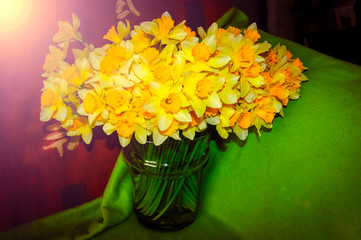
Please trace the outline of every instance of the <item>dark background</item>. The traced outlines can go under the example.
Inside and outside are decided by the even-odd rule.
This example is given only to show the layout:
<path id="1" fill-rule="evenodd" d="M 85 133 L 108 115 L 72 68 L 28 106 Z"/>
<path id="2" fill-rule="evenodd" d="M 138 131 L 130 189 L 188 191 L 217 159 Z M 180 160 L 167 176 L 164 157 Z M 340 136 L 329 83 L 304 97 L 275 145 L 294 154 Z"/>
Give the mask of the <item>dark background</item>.
<path id="1" fill-rule="evenodd" d="M 99 129 L 95 129 L 93 141 L 90 145 L 81 144 L 74 152 L 65 151 L 64 156 L 60 157 L 56 150 L 43 151 L 42 146 L 45 133 L 45 124 L 39 121 L 40 107 L 40 90 L 43 84 L 41 76 L 43 63 L 53 36 L 57 31 L 57 21 L 71 21 L 71 13 L 77 13 L 81 22 L 80 30 L 86 42 L 99 46 L 107 42 L 101 38 L 112 25 L 116 25 L 118 21 L 115 11 L 116 0 L 61 0 L 47 1 L 33 0 L 32 8 L 27 21 L 17 28 L 8 32 L 0 32 L 0 158 L 0 232 L 32 220 L 49 215 L 94 199 L 102 195 L 120 150 L 116 135 L 108 137 Z M 338 58 L 360 64 L 359 56 L 360 50 L 357 35 L 360 26 L 359 17 L 360 1 L 312 0 L 186 0 L 132 0 L 142 16 L 128 15 L 131 25 L 137 24 L 143 21 L 158 18 L 164 11 L 168 11 L 177 24 L 185 18 L 188 25 L 194 28 L 198 26 L 208 27 L 234 5 L 247 14 L 251 22 L 256 22 L 259 28 L 278 36 L 292 40 Z"/>

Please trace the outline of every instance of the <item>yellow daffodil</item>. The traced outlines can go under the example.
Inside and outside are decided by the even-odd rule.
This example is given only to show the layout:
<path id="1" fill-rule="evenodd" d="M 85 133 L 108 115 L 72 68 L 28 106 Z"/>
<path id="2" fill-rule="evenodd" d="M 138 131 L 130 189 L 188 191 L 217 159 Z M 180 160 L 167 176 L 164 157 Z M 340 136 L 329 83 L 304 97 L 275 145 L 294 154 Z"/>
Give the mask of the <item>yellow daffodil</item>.
<path id="1" fill-rule="evenodd" d="M 191 71 L 202 72 L 206 71 L 211 72 L 215 72 L 220 68 L 224 67 L 231 59 L 231 57 L 227 55 L 221 54 L 217 51 L 216 53 L 216 35 L 210 35 L 204 39 L 199 43 L 192 42 L 188 41 L 185 41 L 181 43 L 182 52 L 186 61 L 188 61 L 187 68 L 186 70 Z"/>
<path id="2" fill-rule="evenodd" d="M 44 81 L 44 86 L 43 91 L 41 97 L 41 110 L 40 121 L 48 121 L 53 118 L 59 121 L 63 121 L 67 116 L 67 109 L 66 105 L 63 100 L 67 93 L 67 86 L 66 82 L 59 78 L 56 78 L 51 81 Z"/>
<path id="3" fill-rule="evenodd" d="M 220 77 L 216 75 L 210 75 L 206 73 L 202 73 L 188 72 L 184 77 L 183 83 L 184 85 L 184 93 L 189 100 L 189 104 L 191 105 L 194 110 L 197 117 L 201 117 L 205 112 L 207 107 L 214 108 L 220 108 L 222 105 L 220 98 L 217 92 L 223 86 L 224 82 L 224 78 Z"/>
<path id="4" fill-rule="evenodd" d="M 76 15 L 73 15 L 73 24 L 60 21 L 58 30 L 53 39 L 60 47 L 50 46 L 43 68 L 44 86 L 42 90 L 40 120 L 45 121 L 56 119 L 63 131 L 62 135 L 54 134 L 48 137 L 57 140 L 46 148 L 57 148 L 62 152 L 62 144 L 69 139 L 82 138 L 86 144 L 92 140 L 92 129 L 97 126 L 101 126 L 107 135 L 117 133 L 120 144 L 125 148 L 133 138 L 143 145 L 151 136 L 155 145 L 160 145 L 169 137 L 180 140 L 180 134 L 191 140 L 195 138 L 197 132 L 202 132 L 211 125 L 215 127 L 220 137 L 227 139 L 232 132 L 241 140 L 246 140 L 250 128 L 255 127 L 259 134 L 262 127 L 271 128 L 275 117 L 279 115 L 283 116 L 283 107 L 288 105 L 289 100 L 299 99 L 301 83 L 309 79 L 302 73 L 306 70 L 299 58 L 294 58 L 285 46 L 279 44 L 272 48 L 268 42 L 259 42 L 260 36 L 255 23 L 243 30 L 231 26 L 226 29 L 220 28 L 215 22 L 206 30 L 198 27 L 198 37 L 183 21 L 177 25 L 167 11 L 161 17 L 151 21 L 143 22 L 131 29 L 128 21 L 118 23 L 117 27 L 112 26 L 103 37 L 112 43 L 97 47 L 84 43 L 78 30 L 80 23 Z M 74 62 L 68 63 L 67 58 L 68 45 L 75 40 L 82 42 L 85 47 L 81 49 L 73 49 Z M 69 148 L 77 145 L 77 140 Z M 67 137 L 63 136 L 66 130 Z"/>
<path id="5" fill-rule="evenodd" d="M 117 29 L 117 31 L 113 25 L 111 28 L 112 29 L 109 29 L 107 33 L 103 38 L 111 41 L 116 44 L 118 44 L 122 41 L 125 36 L 127 36 L 130 30 L 130 26 L 128 21 L 126 21 L 127 25 L 120 21 L 118 24 Z"/>
<path id="6" fill-rule="evenodd" d="M 138 26 L 134 28 L 136 29 L 132 31 L 131 32 L 131 37 L 132 37 L 130 41 L 131 41 L 134 47 L 134 52 L 137 53 L 141 52 L 148 48 L 150 45 L 151 40 L 143 30 Z"/>
<path id="7" fill-rule="evenodd" d="M 168 86 L 158 82 L 152 81 L 150 84 L 150 91 L 153 93 L 149 100 L 145 103 L 144 108 L 148 113 L 151 113 L 156 115 L 157 132 L 154 136 L 153 134 L 154 142 L 158 145 L 165 141 L 168 136 L 170 136 L 176 139 L 179 139 L 178 126 L 180 122 L 191 122 L 192 120 L 191 116 L 186 108 L 188 104 L 185 97 L 182 92 L 182 86 L 180 82 L 173 84 L 175 85 Z"/>
<path id="8" fill-rule="evenodd" d="M 88 117 L 88 121 L 90 125 L 102 125 L 105 118 L 106 120 L 108 112 L 106 109 L 106 107 L 104 99 L 104 93 L 99 85 L 94 84 L 92 85 L 96 88 L 92 89 L 82 89 L 78 91 L 79 96 L 82 100 L 82 103 L 78 106 L 77 110 L 78 114 Z"/>
<path id="9" fill-rule="evenodd" d="M 133 81 L 126 75 L 129 73 L 129 68 L 133 61 L 132 57 L 133 55 L 133 48 L 132 44 L 128 41 L 124 42 L 118 45 L 112 45 L 107 48 L 105 54 L 102 58 L 99 63 L 99 70 L 89 82 L 96 82 L 100 84 L 102 88 L 111 88 L 115 86 L 130 87 L 134 85 Z"/>
<path id="10" fill-rule="evenodd" d="M 151 43 L 151 45 L 155 45 L 156 44 L 160 41 L 162 45 L 163 44 L 178 42 L 185 39 L 188 35 L 186 31 L 183 27 L 185 21 L 182 22 L 176 26 L 174 26 L 174 21 L 171 17 L 168 12 L 165 12 L 161 17 L 151 22 L 144 22 L 140 24 L 141 27 L 144 32 L 150 35 L 154 36 L 154 38 Z"/>
<path id="11" fill-rule="evenodd" d="M 78 33 L 78 28 L 80 27 L 80 23 L 79 19 L 77 15 L 73 13 L 72 16 L 73 20 L 73 24 L 72 25 L 68 22 L 61 21 L 58 25 L 59 25 L 59 31 L 54 35 L 53 40 L 55 42 L 60 43 L 64 43 L 70 41 L 78 40 L 78 41 L 82 42 L 82 37 L 80 33 L 79 31 Z"/>
<path id="12" fill-rule="evenodd" d="M 88 60 L 85 58 L 81 58 L 83 59 L 76 59 L 75 64 L 67 66 L 62 72 L 62 73 L 61 77 L 66 80 L 69 84 L 79 87 L 87 80 L 91 77 L 93 76 L 92 69 L 90 68 L 90 64 Z"/>
<path id="13" fill-rule="evenodd" d="M 76 117 L 78 118 L 73 119 L 73 125 L 66 128 L 65 128 L 67 131 L 67 135 L 70 136 L 82 136 L 82 140 L 87 144 L 89 144 L 91 142 L 92 138 L 92 128 L 89 123 L 86 117 L 80 116 Z"/>
<path id="14" fill-rule="evenodd" d="M 50 51 L 46 56 L 45 62 L 43 66 L 43 70 L 47 73 L 51 73 L 56 71 L 60 69 L 62 64 L 63 66 L 65 62 L 64 61 L 67 55 L 67 46 L 62 49 L 56 47 L 52 45 L 49 46 L 49 51 Z M 48 75 L 46 74 L 42 75 L 45 77 Z"/>

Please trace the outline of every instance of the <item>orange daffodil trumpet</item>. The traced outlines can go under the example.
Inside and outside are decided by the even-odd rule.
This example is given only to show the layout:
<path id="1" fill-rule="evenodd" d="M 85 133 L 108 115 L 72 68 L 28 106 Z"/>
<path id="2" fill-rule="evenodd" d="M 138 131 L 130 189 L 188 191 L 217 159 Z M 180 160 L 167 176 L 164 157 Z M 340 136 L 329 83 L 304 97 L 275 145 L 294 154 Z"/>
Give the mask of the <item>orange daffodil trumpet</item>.
<path id="1" fill-rule="evenodd" d="M 180 134 L 192 140 L 196 133 L 203 131 L 210 125 L 216 126 L 217 131 L 222 138 L 227 138 L 232 131 L 242 140 L 247 139 L 249 127 L 255 126 L 259 133 L 262 127 L 271 128 L 276 114 L 283 115 L 282 109 L 289 101 L 299 99 L 301 82 L 308 80 L 302 72 L 306 69 L 298 58 L 294 58 L 285 46 L 278 45 L 272 48 L 268 42 L 258 42 L 260 37 L 255 24 L 251 24 L 247 29 L 243 30 L 234 27 L 220 28 L 214 22 L 207 31 L 198 27 L 198 35 L 185 25 L 185 20 L 176 26 L 169 13 L 165 12 L 160 18 L 137 25 L 131 30 L 129 22 L 119 22 L 117 28 L 113 27 L 103 37 L 111 42 L 99 48 L 86 44 L 84 49 L 73 49 L 74 63 L 70 64 L 65 61 L 69 43 L 75 40 L 83 42 L 77 30 L 80 24 L 77 17 L 73 15 L 74 27 L 67 23 L 62 23 L 55 39 L 60 48 L 52 46 L 44 64 L 44 86 L 41 97 L 41 121 L 58 120 L 68 136 L 82 136 L 83 142 L 90 143 L 92 136 L 92 129 L 97 126 L 101 126 L 106 134 L 116 133 L 122 146 L 128 145 L 132 138 L 143 144 L 151 137 L 155 145 L 160 145 L 169 137 L 180 140 Z"/>

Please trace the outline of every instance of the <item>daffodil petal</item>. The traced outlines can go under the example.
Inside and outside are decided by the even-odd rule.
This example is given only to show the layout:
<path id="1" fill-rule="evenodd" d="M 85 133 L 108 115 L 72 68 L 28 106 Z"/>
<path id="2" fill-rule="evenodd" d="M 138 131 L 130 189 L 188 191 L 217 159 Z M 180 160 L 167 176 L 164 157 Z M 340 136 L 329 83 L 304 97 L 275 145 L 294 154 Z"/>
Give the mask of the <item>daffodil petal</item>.
<path id="1" fill-rule="evenodd" d="M 156 98 L 152 98 L 150 99 L 145 103 L 143 107 L 146 111 L 150 113 L 154 113 L 157 112 L 157 111 L 160 106 L 159 102 Z"/>
<path id="2" fill-rule="evenodd" d="M 88 127 L 83 127 L 86 128 L 82 134 L 82 138 L 85 143 L 88 144 L 91 142 L 92 138 L 92 130 Z"/>
<path id="3" fill-rule="evenodd" d="M 174 119 L 172 114 L 163 113 L 162 115 L 161 113 L 158 119 L 158 128 L 161 130 L 159 131 L 164 131 L 168 129 L 172 123 Z"/>
<path id="4" fill-rule="evenodd" d="M 213 33 L 212 35 L 207 36 L 202 42 L 206 43 L 211 49 L 212 54 L 216 49 L 216 37 Z"/>
<path id="5" fill-rule="evenodd" d="M 233 108 L 229 107 L 222 107 L 224 108 L 220 109 L 221 115 L 225 117 L 225 118 L 229 120 L 234 114 L 235 110 Z"/>
<path id="6" fill-rule="evenodd" d="M 220 137 L 224 138 L 222 139 L 227 139 L 229 135 L 227 131 L 223 128 L 222 128 L 221 124 L 218 124 L 216 127 L 216 129 Z"/>
<path id="7" fill-rule="evenodd" d="M 247 78 L 247 79 L 253 86 L 257 88 L 265 84 L 263 76 L 259 75 L 258 77 L 252 78 Z"/>
<path id="8" fill-rule="evenodd" d="M 186 137 L 191 140 L 193 140 L 195 136 L 195 132 L 196 128 L 194 127 L 192 128 L 190 128 L 182 131 L 182 134 Z"/>
<path id="9" fill-rule="evenodd" d="M 162 144 L 168 137 L 168 136 L 163 135 L 159 133 L 158 129 L 154 129 L 153 134 L 153 141 L 156 147 L 157 146 L 158 146 Z"/>
<path id="10" fill-rule="evenodd" d="M 237 94 L 236 94 L 231 90 L 233 89 L 224 89 L 223 91 L 219 93 L 219 97 L 220 97 L 223 103 L 228 104 L 232 104 L 236 103 L 238 99 Z"/>
<path id="11" fill-rule="evenodd" d="M 59 108 L 58 109 L 56 115 L 55 114 L 54 118 L 59 121 L 64 121 L 66 119 L 67 115 L 67 109 L 65 105 L 64 105 Z"/>
<path id="12" fill-rule="evenodd" d="M 231 59 L 231 57 L 226 55 L 217 55 L 217 56 L 210 58 L 208 62 L 209 65 L 214 68 L 220 68 L 226 65 Z"/>
<path id="13" fill-rule="evenodd" d="M 250 85 L 248 81 L 245 77 L 241 77 L 240 83 L 241 87 L 241 91 L 240 95 L 242 98 L 246 96 L 248 93 L 250 89 Z"/>
<path id="14" fill-rule="evenodd" d="M 130 143 L 131 139 L 132 138 L 125 138 L 118 135 L 119 142 L 123 148 L 124 147 L 125 147 Z"/>
<path id="15" fill-rule="evenodd" d="M 136 124 L 135 127 L 135 137 L 138 142 L 142 144 L 145 144 L 147 140 L 147 133 L 146 129 Z"/>
<path id="16" fill-rule="evenodd" d="M 198 117 L 200 118 L 204 113 L 206 109 L 206 105 L 202 100 L 195 98 L 193 102 L 191 104 L 194 109 L 195 112 L 197 116 Z"/>
<path id="17" fill-rule="evenodd" d="M 88 115 L 88 121 L 91 126 L 97 118 L 102 112 L 102 109 L 96 109 L 94 112 L 94 113 Z"/>
<path id="18" fill-rule="evenodd" d="M 180 122 L 191 122 L 192 120 L 192 118 L 189 112 L 190 111 L 188 111 L 184 109 L 181 110 L 176 114 L 174 116 L 175 119 Z"/>
<path id="19" fill-rule="evenodd" d="M 133 66 L 133 70 L 136 76 L 145 82 L 149 82 L 153 80 L 154 78 L 153 74 L 152 73 L 148 67 L 145 66 L 147 65 L 141 64 L 136 64 Z"/>
<path id="20" fill-rule="evenodd" d="M 115 77 L 114 75 L 114 80 L 116 85 L 119 85 L 125 88 L 128 88 L 133 86 L 134 84 L 134 82 L 129 80 L 130 79 L 128 79 L 121 75 L 116 75 Z"/>
<path id="21" fill-rule="evenodd" d="M 83 104 L 80 104 L 77 109 L 77 113 L 84 116 L 87 116 L 87 113 L 84 109 L 84 108 Z"/>
<path id="22" fill-rule="evenodd" d="M 208 124 L 213 125 L 218 125 L 220 123 L 220 119 L 219 116 L 213 116 L 205 118 L 205 120 Z"/>
<path id="23" fill-rule="evenodd" d="M 280 113 L 283 107 L 282 103 L 281 103 L 278 101 L 273 101 L 273 106 L 275 110 L 276 113 Z"/>
<path id="24" fill-rule="evenodd" d="M 45 122 L 50 120 L 56 109 L 56 107 L 49 107 L 45 108 L 43 107 L 41 108 L 40 119 L 41 121 Z"/>
<path id="25" fill-rule="evenodd" d="M 207 106 L 213 108 L 221 108 L 222 106 L 222 104 L 218 95 L 216 92 L 212 92 L 209 96 L 207 100 L 206 99 L 207 103 Z"/>
<path id="26" fill-rule="evenodd" d="M 176 140 L 181 140 L 181 138 L 179 136 L 179 131 L 175 131 L 177 132 L 171 134 L 170 137 L 171 137 Z"/>
<path id="27" fill-rule="evenodd" d="M 171 31 L 169 35 L 169 38 L 177 40 L 179 40 L 179 41 L 184 39 L 185 37 L 186 39 L 187 33 L 181 28 L 173 28 L 175 29 Z"/>
<path id="28" fill-rule="evenodd" d="M 233 131 L 237 136 L 240 140 L 245 140 L 247 138 L 248 134 L 248 129 L 243 129 L 237 125 L 233 128 Z"/>
<path id="29" fill-rule="evenodd" d="M 149 34 L 151 34 L 156 27 L 157 27 L 157 23 L 148 21 L 144 22 L 143 21 L 140 25 L 143 31 Z"/>
<path id="30" fill-rule="evenodd" d="M 115 130 L 116 128 L 116 127 L 110 123 L 105 123 L 103 126 L 103 131 L 108 135 L 112 134 Z"/>

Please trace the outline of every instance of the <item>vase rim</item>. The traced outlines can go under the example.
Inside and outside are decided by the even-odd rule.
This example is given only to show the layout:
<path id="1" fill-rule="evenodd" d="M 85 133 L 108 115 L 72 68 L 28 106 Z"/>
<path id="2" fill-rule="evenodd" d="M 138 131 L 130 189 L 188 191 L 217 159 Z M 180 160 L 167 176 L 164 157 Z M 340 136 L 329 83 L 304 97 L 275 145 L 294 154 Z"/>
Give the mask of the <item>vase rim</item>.
<path id="1" fill-rule="evenodd" d="M 195 166 L 184 171 L 177 171 L 175 172 L 167 173 L 167 175 L 174 176 L 179 175 L 179 176 L 183 175 L 183 176 L 192 174 L 197 171 L 199 170 L 208 162 L 209 158 L 209 154 L 207 154 L 204 158 L 204 160 L 199 163 Z M 164 173 L 158 172 L 148 171 L 145 169 L 143 169 L 131 163 L 125 158 L 124 159 L 124 160 L 127 164 L 130 167 L 136 170 L 137 171 L 144 173 L 149 174 L 152 176 L 160 176 L 164 175 Z M 155 161 L 151 161 L 156 165 L 153 165 L 150 163 L 146 165 L 146 166 L 154 168 L 154 169 L 164 167 L 171 167 L 169 166 L 168 166 L 167 162 L 160 163 Z"/>

